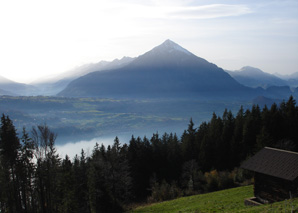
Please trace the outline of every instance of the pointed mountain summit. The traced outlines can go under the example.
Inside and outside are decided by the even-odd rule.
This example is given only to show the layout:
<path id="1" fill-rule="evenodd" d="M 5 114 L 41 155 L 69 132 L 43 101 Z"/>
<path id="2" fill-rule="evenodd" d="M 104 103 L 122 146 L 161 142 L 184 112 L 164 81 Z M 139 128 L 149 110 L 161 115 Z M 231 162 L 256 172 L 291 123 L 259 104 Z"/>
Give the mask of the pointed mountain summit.
<path id="1" fill-rule="evenodd" d="M 153 66 L 183 66 L 187 65 L 188 66 L 193 65 L 194 61 L 198 62 L 202 64 L 207 63 L 205 64 L 209 63 L 205 60 L 196 56 L 190 52 L 174 42 L 168 39 L 160 45 L 156 47 L 135 59 L 134 64 L 136 66 L 148 66 L 146 65 Z"/>
<path id="2" fill-rule="evenodd" d="M 186 54 L 188 55 L 192 55 L 192 53 L 182 47 L 174 42 L 168 39 L 160 45 L 152 49 L 152 51 L 149 51 L 156 54 L 157 53 L 168 53 L 168 54 L 181 52 Z"/>
<path id="3" fill-rule="evenodd" d="M 111 70 L 90 73 L 71 82 L 58 96 L 83 97 L 127 98 L 221 98 L 224 96 L 235 97 L 254 96 L 255 90 L 244 86 L 237 82 L 229 75 L 220 68 L 204 59 L 196 56 L 187 50 L 170 40 L 166 40 L 165 42 L 142 55 L 136 58 L 130 63 L 122 68 Z"/>

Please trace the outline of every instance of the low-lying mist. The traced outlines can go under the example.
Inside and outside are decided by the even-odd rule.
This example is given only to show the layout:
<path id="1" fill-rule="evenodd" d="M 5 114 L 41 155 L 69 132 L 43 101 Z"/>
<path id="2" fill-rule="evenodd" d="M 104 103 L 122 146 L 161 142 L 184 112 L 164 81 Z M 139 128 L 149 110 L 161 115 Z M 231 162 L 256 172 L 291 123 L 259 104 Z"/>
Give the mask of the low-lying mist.
<path id="1" fill-rule="evenodd" d="M 97 142 L 101 147 L 101 143 L 102 144 L 106 147 L 109 145 L 112 145 L 114 142 L 115 136 L 114 138 L 110 137 L 105 137 L 107 138 L 99 137 L 101 138 L 96 138 L 89 140 L 84 140 L 76 142 L 69 142 L 65 144 L 61 145 L 56 145 L 57 151 L 60 157 L 63 158 L 67 155 L 72 160 L 74 159 L 75 155 L 76 155 L 80 156 L 81 154 L 82 149 L 84 150 L 85 154 L 87 157 L 92 155 L 92 153 L 93 149 Z M 119 139 L 121 144 L 126 143 L 123 138 L 120 137 Z M 122 138 L 123 142 L 121 140 Z"/>

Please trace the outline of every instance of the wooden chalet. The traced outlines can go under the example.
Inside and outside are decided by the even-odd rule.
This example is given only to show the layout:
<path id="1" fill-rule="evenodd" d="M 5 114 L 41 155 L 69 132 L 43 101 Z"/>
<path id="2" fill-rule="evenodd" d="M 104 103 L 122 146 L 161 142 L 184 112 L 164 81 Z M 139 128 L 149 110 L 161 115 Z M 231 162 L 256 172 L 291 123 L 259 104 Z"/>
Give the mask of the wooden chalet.
<path id="1" fill-rule="evenodd" d="M 270 203 L 287 199 L 295 197 L 298 197 L 298 153 L 274 148 L 265 147 L 241 165 L 241 168 L 255 172 L 254 173 L 254 194 L 257 201 L 263 203 Z"/>

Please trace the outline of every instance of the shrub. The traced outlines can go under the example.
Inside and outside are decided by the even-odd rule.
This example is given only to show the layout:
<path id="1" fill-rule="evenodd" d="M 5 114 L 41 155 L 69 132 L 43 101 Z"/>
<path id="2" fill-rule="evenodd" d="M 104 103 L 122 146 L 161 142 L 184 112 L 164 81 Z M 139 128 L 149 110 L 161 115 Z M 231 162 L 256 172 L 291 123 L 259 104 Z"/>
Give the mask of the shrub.
<path id="1" fill-rule="evenodd" d="M 160 185 L 158 182 L 156 182 L 154 183 L 151 188 L 152 193 L 148 200 L 149 203 L 154 202 L 160 202 L 162 201 L 174 199 L 179 197 L 182 196 L 182 192 L 180 188 L 177 186 L 176 182 L 172 182 L 172 184 L 168 184 L 164 179 Z"/>

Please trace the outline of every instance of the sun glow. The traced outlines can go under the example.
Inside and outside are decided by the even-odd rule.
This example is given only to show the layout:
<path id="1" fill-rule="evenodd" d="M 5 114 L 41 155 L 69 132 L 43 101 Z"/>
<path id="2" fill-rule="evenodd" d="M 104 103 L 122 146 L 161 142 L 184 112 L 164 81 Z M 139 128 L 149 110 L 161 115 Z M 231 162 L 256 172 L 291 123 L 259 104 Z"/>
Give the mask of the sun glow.
<path id="1" fill-rule="evenodd" d="M 297 38 L 298 33 L 297 2 L 291 0 L 284 3 L 270 3 L 262 1 L 257 4 L 252 1 L 240 4 L 226 0 L 216 4 L 210 4 L 204 1 L 184 1 L 180 0 L 170 1 L 139 1 L 127 0 L 123 1 L 89 0 L 84 1 L 72 0 L 59 1 L 57 0 L 49 1 L 27 0 L 0 1 L 0 25 L 1 29 L 0 40 L 0 75 L 21 82 L 29 82 L 37 78 L 66 71 L 76 66 L 91 62 L 97 62 L 101 60 L 111 60 L 125 56 L 135 57 L 147 51 L 169 38 L 180 44 L 193 53 L 225 68 L 239 68 L 247 64 L 261 68 L 268 72 L 276 72 L 275 67 L 283 67 L 289 72 L 297 71 L 297 51 L 298 47 Z M 271 63 L 269 63 L 266 57 L 270 53 Z M 256 59 L 254 53 L 262 53 Z M 282 48 L 282 52 L 275 51 Z M 279 63 L 279 65 L 272 65 L 272 63 Z M 290 53 L 285 55 L 283 52 Z"/>

